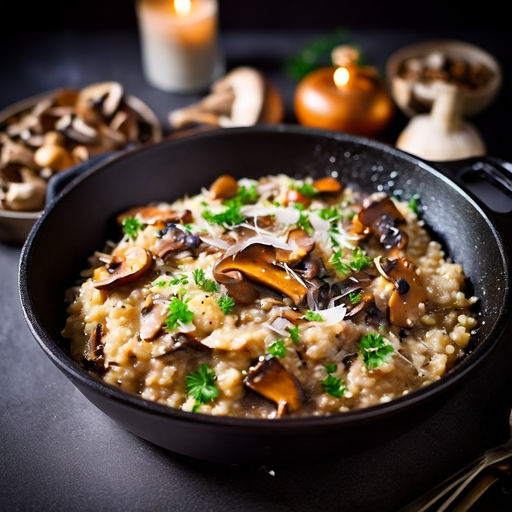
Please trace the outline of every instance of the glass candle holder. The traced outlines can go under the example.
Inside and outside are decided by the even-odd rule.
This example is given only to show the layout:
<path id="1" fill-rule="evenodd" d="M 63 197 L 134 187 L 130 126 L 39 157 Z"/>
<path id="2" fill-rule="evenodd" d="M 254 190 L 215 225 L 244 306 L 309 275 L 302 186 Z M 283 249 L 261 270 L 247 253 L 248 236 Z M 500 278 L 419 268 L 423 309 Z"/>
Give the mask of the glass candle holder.
<path id="1" fill-rule="evenodd" d="M 137 0 L 136 5 L 141 45 L 143 71 L 148 82 L 155 87 L 168 92 L 191 93 L 205 90 L 224 71 L 218 43 L 218 6 L 216 0 Z"/>

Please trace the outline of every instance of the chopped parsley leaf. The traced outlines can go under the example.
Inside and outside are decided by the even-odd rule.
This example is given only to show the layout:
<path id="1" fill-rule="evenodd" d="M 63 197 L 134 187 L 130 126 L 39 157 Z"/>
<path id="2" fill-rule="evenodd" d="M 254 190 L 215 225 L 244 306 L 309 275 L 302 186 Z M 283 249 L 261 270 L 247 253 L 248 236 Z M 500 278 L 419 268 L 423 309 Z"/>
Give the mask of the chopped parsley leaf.
<path id="1" fill-rule="evenodd" d="M 259 195 L 256 190 L 256 185 L 252 185 L 247 188 L 244 186 L 239 187 L 236 195 L 232 198 L 225 200 L 223 204 L 229 208 L 234 207 L 238 208 L 243 205 L 253 203 L 257 201 L 259 197 Z"/>
<path id="2" fill-rule="evenodd" d="M 378 329 L 380 333 L 384 333 L 387 329 L 386 325 L 382 324 L 380 324 L 378 328 Z"/>
<path id="3" fill-rule="evenodd" d="M 171 283 L 168 282 L 163 280 L 157 280 L 152 283 L 152 286 L 164 287 Z"/>
<path id="4" fill-rule="evenodd" d="M 343 261 L 344 259 L 342 249 L 341 249 L 333 253 L 330 260 L 333 265 L 340 274 L 347 275 L 352 272 L 351 266 Z"/>
<path id="5" fill-rule="evenodd" d="M 390 359 L 391 355 L 394 351 L 394 348 L 389 344 L 387 344 L 381 334 L 367 334 L 361 338 L 357 345 L 361 350 L 363 358 L 363 362 L 367 368 L 374 369 Z"/>
<path id="6" fill-rule="evenodd" d="M 166 319 L 164 323 L 166 329 L 172 330 L 176 328 L 180 324 L 188 324 L 192 322 L 194 315 L 194 313 L 188 309 L 187 303 L 189 299 L 186 302 L 177 297 L 173 297 L 169 305 L 169 314 Z"/>
<path id="7" fill-rule="evenodd" d="M 353 251 L 353 259 L 351 260 L 343 256 L 343 251 L 341 249 L 333 253 L 330 260 L 333 265 L 337 271 L 344 275 L 350 274 L 354 270 L 361 270 L 367 267 L 371 263 L 371 259 L 365 255 L 360 247 L 356 247 Z"/>
<path id="8" fill-rule="evenodd" d="M 414 213 L 418 216 L 420 213 L 420 208 L 419 203 L 420 197 L 417 193 L 410 198 L 410 199 L 408 203 L 408 208 Z"/>
<path id="9" fill-rule="evenodd" d="M 221 296 L 218 300 L 218 304 L 224 314 L 231 314 L 233 309 L 235 305 L 235 302 L 233 298 L 232 298 L 228 295 L 223 295 L 225 296 Z"/>
<path id="10" fill-rule="evenodd" d="M 301 213 L 299 219 L 297 223 L 297 226 L 307 233 L 310 234 L 314 231 L 308 216 L 305 214 Z"/>
<path id="11" fill-rule="evenodd" d="M 349 294 L 349 298 L 352 304 L 357 304 L 360 302 L 362 295 L 362 293 L 361 292 L 357 293 L 356 292 L 352 292 L 350 293 Z"/>
<path id="12" fill-rule="evenodd" d="M 318 191 L 316 190 L 312 184 L 305 182 L 301 184 L 295 184 L 291 186 L 291 188 L 297 191 L 302 195 L 306 197 L 312 198 L 317 196 L 318 195 Z"/>
<path id="13" fill-rule="evenodd" d="M 184 224 L 183 226 L 186 231 L 190 233 L 191 231 L 192 233 L 192 225 L 190 224 Z"/>
<path id="14" fill-rule="evenodd" d="M 288 332 L 293 343 L 297 345 L 299 344 L 299 327 L 298 325 L 291 328 L 292 327 L 287 327 L 286 329 Z"/>
<path id="15" fill-rule="evenodd" d="M 192 274 L 193 274 L 194 281 L 196 285 L 206 292 L 211 293 L 218 291 L 218 287 L 216 282 L 205 277 L 203 269 L 195 269 Z"/>
<path id="16" fill-rule="evenodd" d="M 355 217 L 356 213 L 355 211 L 349 211 L 346 215 L 346 216 L 348 220 L 352 220 Z"/>
<path id="17" fill-rule="evenodd" d="M 190 396 L 195 399 L 195 404 L 193 408 L 193 412 L 197 411 L 200 405 L 207 403 L 217 398 L 219 394 L 219 390 L 216 384 L 217 378 L 214 369 L 203 363 L 198 370 L 189 374 L 185 378 L 186 387 L 188 396 Z"/>
<path id="18" fill-rule="evenodd" d="M 276 357 L 280 358 L 284 358 L 286 354 L 286 348 L 282 339 L 277 339 L 273 344 L 269 346 L 268 351 L 270 354 Z"/>
<path id="19" fill-rule="evenodd" d="M 365 255 L 360 247 L 356 247 L 353 252 L 353 260 L 350 264 L 351 267 L 356 270 L 361 270 L 367 267 L 371 263 L 371 259 Z"/>
<path id="20" fill-rule="evenodd" d="M 308 310 L 305 314 L 304 316 L 307 321 L 323 321 L 323 317 L 320 314 L 310 310 Z"/>
<path id="21" fill-rule="evenodd" d="M 143 224 L 139 222 L 136 218 L 132 217 L 127 217 L 122 220 L 122 227 L 123 231 L 129 238 L 133 240 L 137 237 L 138 232 L 144 228 Z"/>
<path id="22" fill-rule="evenodd" d="M 330 374 L 336 371 L 337 367 L 337 365 L 335 364 L 327 364 L 326 363 L 325 368 L 326 373 Z"/>
<path id="23" fill-rule="evenodd" d="M 321 383 L 322 386 L 325 392 L 330 395 L 338 398 L 342 397 L 348 388 L 346 387 L 343 379 L 335 376 L 330 373 Z"/>
<path id="24" fill-rule="evenodd" d="M 206 220 L 211 223 L 215 223 L 221 226 L 233 226 L 241 223 L 245 221 L 245 217 L 240 212 L 240 206 L 234 205 L 228 207 L 224 212 L 216 214 L 212 214 L 209 209 L 205 209 L 202 213 L 202 217 Z"/>
<path id="25" fill-rule="evenodd" d="M 331 208 L 321 209 L 318 213 L 319 217 L 323 219 L 324 220 L 334 221 L 342 218 L 342 215 L 336 206 L 334 206 Z"/>
<path id="26" fill-rule="evenodd" d="M 189 277 L 185 274 L 181 274 L 181 276 L 177 278 L 171 280 L 170 283 L 172 285 L 176 285 L 178 284 L 185 285 L 189 283 L 188 278 Z"/>
<path id="27" fill-rule="evenodd" d="M 304 209 L 305 208 L 303 204 L 301 203 L 293 203 L 293 207 L 302 212 Z"/>

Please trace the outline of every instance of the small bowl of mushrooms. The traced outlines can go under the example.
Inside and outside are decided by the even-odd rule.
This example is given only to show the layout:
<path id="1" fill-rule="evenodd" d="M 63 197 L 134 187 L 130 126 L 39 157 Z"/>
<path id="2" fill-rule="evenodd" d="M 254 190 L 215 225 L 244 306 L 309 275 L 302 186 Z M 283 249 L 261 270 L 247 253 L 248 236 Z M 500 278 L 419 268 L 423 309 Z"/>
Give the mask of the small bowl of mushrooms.
<path id="1" fill-rule="evenodd" d="M 52 177 L 99 154 L 126 149 L 145 143 L 158 142 L 162 137 L 161 126 L 154 112 L 139 99 L 126 93 L 119 82 L 100 82 L 79 89 L 59 89 L 24 100 L 0 111 L 0 241 L 22 243 L 45 205 L 47 185 Z"/>
<path id="2" fill-rule="evenodd" d="M 436 96 L 437 85 L 441 83 L 453 85 L 460 89 L 462 116 L 476 115 L 485 109 L 495 98 L 501 86 L 502 74 L 500 65 L 494 57 L 483 49 L 469 43 L 452 40 L 437 40 L 414 44 L 400 48 L 389 57 L 386 66 L 386 72 L 392 95 L 396 103 L 407 116 L 429 112 Z"/>

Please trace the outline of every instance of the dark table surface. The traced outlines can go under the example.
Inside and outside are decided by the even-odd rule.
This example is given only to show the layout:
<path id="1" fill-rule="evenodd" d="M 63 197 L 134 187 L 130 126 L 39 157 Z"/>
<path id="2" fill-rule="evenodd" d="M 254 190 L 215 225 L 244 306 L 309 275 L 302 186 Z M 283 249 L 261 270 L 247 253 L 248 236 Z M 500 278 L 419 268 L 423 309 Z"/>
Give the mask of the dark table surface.
<path id="1" fill-rule="evenodd" d="M 430 481 L 421 481 L 390 466 L 380 479 L 365 481 L 365 470 L 388 453 L 412 443 L 404 437 L 358 459 L 340 456 L 340 460 L 301 466 L 259 467 L 222 466 L 193 460 L 164 451 L 128 433 L 89 403 L 49 361 L 37 346 L 25 324 L 19 304 L 17 286 L 17 267 L 20 248 L 0 244 L 0 448 L 2 457 L 0 487 L 0 510 L 273 510 L 396 510 L 403 502 L 431 485 L 483 449 L 503 441 L 508 433 L 503 396 L 511 392 L 508 388 L 495 393 L 469 383 L 462 392 L 469 397 L 456 411 L 442 405 L 434 422 L 452 422 L 455 426 L 462 415 L 475 441 L 471 446 L 460 445 L 454 432 L 453 465 L 435 466 L 435 453 L 430 461 L 417 461 L 432 464 Z M 79 86 L 97 81 L 118 80 L 155 110 L 164 125 L 169 111 L 193 101 L 196 97 L 165 94 L 148 86 L 142 78 L 137 36 L 129 33 L 103 34 L 80 33 L 33 34 L 10 37 L 6 42 L 14 51 L 5 59 L 0 87 L 0 108 L 27 96 L 65 85 Z M 505 70 L 505 83 L 499 97 L 489 109 L 473 121 L 483 134 L 491 154 L 512 160 L 512 146 L 509 142 L 510 85 L 508 80 L 510 37 L 506 32 L 484 30 L 468 32 L 461 29 L 449 33 L 359 32 L 353 38 L 364 48 L 367 60 L 383 69 L 386 58 L 394 50 L 407 43 L 441 36 L 466 40 L 481 45 L 499 58 Z M 265 71 L 284 96 L 287 110 L 286 120 L 293 123 L 292 98 L 296 83 L 283 73 L 283 60 L 311 38 L 312 34 L 230 34 L 222 39 L 228 68 L 241 64 L 253 65 Z M 510 487 L 497 485 L 474 510 L 511 510 Z M 503 352 L 496 351 L 481 372 L 493 386 L 509 385 L 511 379 L 497 382 L 492 369 L 506 365 Z M 489 414 L 505 419 L 500 425 L 489 425 L 484 417 L 474 417 L 471 400 L 488 402 Z M 407 120 L 398 114 L 393 124 L 382 138 L 392 143 Z M 435 440 L 435 429 L 415 434 L 419 443 Z M 367 489 L 356 495 L 349 490 L 355 486 Z M 358 468 L 360 474 L 347 474 L 346 467 Z M 397 492 L 397 478 L 404 491 Z"/>

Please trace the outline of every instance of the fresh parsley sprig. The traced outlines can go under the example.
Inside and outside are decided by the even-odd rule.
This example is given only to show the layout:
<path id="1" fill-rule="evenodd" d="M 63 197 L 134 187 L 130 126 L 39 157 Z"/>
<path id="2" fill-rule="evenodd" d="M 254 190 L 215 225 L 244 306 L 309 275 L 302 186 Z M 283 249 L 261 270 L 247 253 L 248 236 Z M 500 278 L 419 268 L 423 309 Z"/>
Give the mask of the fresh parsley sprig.
<path id="1" fill-rule="evenodd" d="M 276 357 L 280 358 L 284 358 L 286 354 L 286 350 L 287 350 L 282 339 L 277 339 L 273 344 L 269 346 L 268 351 L 270 354 Z"/>
<path id="2" fill-rule="evenodd" d="M 419 203 L 420 201 L 420 197 L 418 194 L 414 194 L 410 199 L 408 203 L 408 208 L 414 213 L 418 216 L 419 216 L 421 212 Z"/>
<path id="3" fill-rule="evenodd" d="M 371 264 L 371 258 L 364 255 L 364 253 L 360 247 L 357 247 L 353 250 L 352 259 L 347 258 L 343 253 L 342 248 L 334 252 L 330 260 L 333 265 L 340 274 L 347 275 L 356 270 L 362 270 Z"/>
<path id="4" fill-rule="evenodd" d="M 305 312 L 304 318 L 308 321 L 323 321 L 323 317 L 320 314 L 310 310 L 309 310 Z"/>
<path id="5" fill-rule="evenodd" d="M 190 311 L 187 304 L 190 299 L 183 300 L 177 297 L 173 297 L 169 305 L 169 314 L 166 319 L 164 323 L 165 328 L 169 330 L 173 330 L 180 324 L 185 325 L 191 323 L 194 317 L 194 313 Z"/>
<path id="6" fill-rule="evenodd" d="M 367 334 L 361 338 L 357 345 L 360 349 L 363 357 L 363 362 L 368 369 L 374 369 L 378 367 L 389 360 L 394 351 L 394 347 L 386 342 L 381 334 Z"/>
<path id="7" fill-rule="evenodd" d="M 287 327 L 286 330 L 288 332 L 293 343 L 297 345 L 299 344 L 299 327 L 298 325 L 293 327 Z"/>
<path id="8" fill-rule="evenodd" d="M 128 236 L 130 239 L 134 240 L 137 236 L 140 230 L 144 229 L 144 225 L 137 220 L 136 218 L 132 217 L 127 217 L 122 220 L 122 227 L 124 234 Z"/>
<path id="9" fill-rule="evenodd" d="M 194 397 L 195 403 L 193 408 L 193 412 L 197 411 L 201 404 L 207 403 L 217 398 L 219 394 L 219 390 L 216 384 L 217 378 L 214 369 L 203 363 L 198 370 L 189 374 L 185 378 L 186 387 L 188 396 Z"/>
<path id="10" fill-rule="evenodd" d="M 240 205 L 232 205 L 223 212 L 216 214 L 212 214 L 210 210 L 206 209 L 202 212 L 202 217 L 209 222 L 217 224 L 224 227 L 229 226 L 233 226 L 241 223 L 245 221 L 246 217 L 240 213 Z"/>
<path id="11" fill-rule="evenodd" d="M 224 314 L 231 314 L 236 303 L 235 302 L 233 298 L 228 295 L 222 295 L 218 300 L 218 304 Z"/>
<path id="12" fill-rule="evenodd" d="M 362 293 L 360 292 L 358 293 L 354 292 L 350 292 L 349 295 L 349 299 L 351 302 L 354 305 L 359 303 L 362 297 Z"/>
<path id="13" fill-rule="evenodd" d="M 325 364 L 325 370 L 328 375 L 321 383 L 322 386 L 325 392 L 330 395 L 338 398 L 342 397 L 348 388 L 346 387 L 343 379 L 332 375 L 337 369 L 337 364 Z"/>
<path id="14" fill-rule="evenodd" d="M 206 278 L 203 269 L 195 269 L 192 273 L 195 284 L 199 287 L 206 292 L 211 293 L 218 292 L 219 289 L 217 284 L 215 281 Z"/>
<path id="15" fill-rule="evenodd" d="M 318 192 L 312 184 L 307 182 L 302 182 L 304 183 L 298 183 L 291 185 L 291 188 L 295 190 L 305 197 L 312 198 L 316 197 L 318 194 Z"/>

